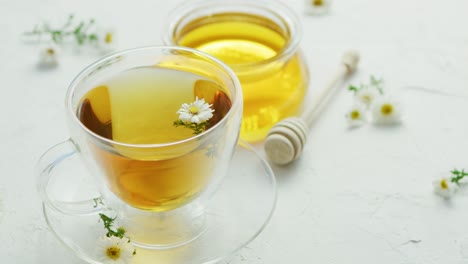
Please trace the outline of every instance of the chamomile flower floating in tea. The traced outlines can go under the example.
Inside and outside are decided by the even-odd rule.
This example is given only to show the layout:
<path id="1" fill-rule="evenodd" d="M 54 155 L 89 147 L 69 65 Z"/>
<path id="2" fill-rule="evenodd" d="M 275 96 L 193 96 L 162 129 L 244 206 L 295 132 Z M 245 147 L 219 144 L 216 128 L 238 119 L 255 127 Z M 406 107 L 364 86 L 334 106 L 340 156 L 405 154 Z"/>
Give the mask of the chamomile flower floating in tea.
<path id="1" fill-rule="evenodd" d="M 378 99 L 373 103 L 371 111 L 372 119 L 375 124 L 382 125 L 390 125 L 399 123 L 401 120 L 401 107 L 398 101 L 392 98 L 388 97 L 382 97 Z"/>
<path id="2" fill-rule="evenodd" d="M 213 117 L 213 111 L 215 110 L 211 109 L 211 105 L 205 102 L 204 98 L 199 100 L 197 96 L 195 101 L 191 103 L 187 104 L 187 103 L 182 104 L 181 108 L 177 112 L 179 115 L 179 120 L 174 122 L 174 126 L 184 126 L 194 130 L 194 134 L 198 134 L 204 131 L 208 123 L 207 121 Z"/>
<path id="3" fill-rule="evenodd" d="M 200 124 L 201 123 L 209 120 L 213 115 L 214 110 L 210 108 L 212 106 L 209 104 L 207 104 L 203 98 L 199 100 L 196 96 L 195 102 L 188 104 L 184 103 L 181 107 L 177 112 L 179 115 L 179 119 L 184 122 L 188 122 Z"/>
<path id="4" fill-rule="evenodd" d="M 112 236 L 113 237 L 102 237 L 98 239 L 96 251 L 96 256 L 99 261 L 105 264 L 126 264 L 130 263 L 132 258 L 134 254 L 134 249 L 130 242 L 127 238 L 120 238 Z"/>
<path id="5" fill-rule="evenodd" d="M 366 114 L 365 109 L 362 104 L 354 104 L 348 111 L 346 115 L 347 120 L 350 127 L 357 127 L 362 125 L 367 122 L 367 118 Z"/>

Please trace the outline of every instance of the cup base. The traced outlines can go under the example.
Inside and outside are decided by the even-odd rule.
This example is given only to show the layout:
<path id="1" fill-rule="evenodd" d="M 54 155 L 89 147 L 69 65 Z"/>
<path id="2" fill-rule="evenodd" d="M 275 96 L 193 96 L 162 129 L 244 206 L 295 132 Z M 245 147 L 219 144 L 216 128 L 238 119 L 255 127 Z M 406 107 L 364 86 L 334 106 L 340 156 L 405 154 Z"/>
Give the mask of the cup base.
<path id="1" fill-rule="evenodd" d="M 156 212 L 152 213 L 137 211 L 126 212 L 124 220 L 120 221 L 120 225 L 126 227 L 126 234 L 131 238 L 133 245 L 137 247 L 156 250 L 167 249 L 184 245 L 198 238 L 207 228 L 207 218 L 204 212 L 203 208 L 197 200 L 181 208 L 165 212 Z"/>
<path id="2" fill-rule="evenodd" d="M 126 223 L 126 230 L 136 251 L 130 263 L 134 264 L 153 263 L 180 263 L 189 264 L 212 263 L 224 260 L 246 245 L 259 235 L 271 218 L 276 202 L 276 182 L 272 171 L 268 164 L 249 146 L 243 143 L 237 147 L 226 177 L 218 190 L 203 210 L 195 201 L 179 212 L 176 210 L 163 213 L 155 213 L 153 218 L 147 218 L 147 225 Z M 90 263 L 99 264 L 96 252 L 98 238 L 106 233 L 99 215 L 71 216 L 60 212 L 44 204 L 43 211 L 47 222 L 50 228 L 64 245 L 69 248 L 80 258 Z M 116 216 L 114 209 L 102 212 L 111 217 Z"/>

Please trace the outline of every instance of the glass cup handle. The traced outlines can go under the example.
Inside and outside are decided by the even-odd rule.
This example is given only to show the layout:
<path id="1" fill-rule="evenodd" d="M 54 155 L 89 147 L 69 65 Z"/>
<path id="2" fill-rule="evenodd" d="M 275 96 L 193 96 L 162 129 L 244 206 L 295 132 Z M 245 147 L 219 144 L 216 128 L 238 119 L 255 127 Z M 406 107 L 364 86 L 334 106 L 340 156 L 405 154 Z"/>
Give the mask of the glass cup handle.
<path id="1" fill-rule="evenodd" d="M 79 201 L 62 201 L 54 199 L 49 195 L 48 190 L 51 186 L 50 185 L 51 179 L 59 176 L 63 177 L 67 175 L 60 175 L 60 173 L 52 173 L 58 168 L 68 163 L 73 162 L 72 158 L 79 154 L 75 146 L 70 139 L 54 146 L 45 152 L 40 158 L 36 166 L 36 171 L 38 175 L 37 184 L 38 191 L 44 203 L 60 212 L 71 215 L 83 215 L 96 214 L 105 210 L 106 208 L 100 196 L 94 197 L 93 198 Z"/>

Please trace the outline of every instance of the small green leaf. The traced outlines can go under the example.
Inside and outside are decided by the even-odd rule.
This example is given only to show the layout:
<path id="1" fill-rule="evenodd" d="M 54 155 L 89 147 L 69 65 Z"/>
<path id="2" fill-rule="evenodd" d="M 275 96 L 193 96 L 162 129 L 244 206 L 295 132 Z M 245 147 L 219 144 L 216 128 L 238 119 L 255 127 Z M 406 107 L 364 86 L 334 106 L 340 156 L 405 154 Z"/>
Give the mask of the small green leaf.
<path id="1" fill-rule="evenodd" d="M 88 40 L 91 42 L 97 41 L 97 37 L 96 34 L 91 34 L 89 35 L 88 36 Z"/>
<path id="2" fill-rule="evenodd" d="M 348 88 L 349 91 L 356 92 L 359 90 L 358 87 L 354 86 L 355 85 L 350 85 Z"/>
<path id="3" fill-rule="evenodd" d="M 456 169 L 453 169 L 451 172 L 453 176 L 451 179 L 451 181 L 457 184 L 459 184 L 459 183 L 464 177 L 468 176 L 468 174 L 463 168 L 461 171 Z"/>
<path id="4" fill-rule="evenodd" d="M 125 229 L 122 227 L 118 228 L 117 230 L 113 230 L 112 227 L 116 218 L 117 217 L 112 218 L 107 216 L 107 215 L 100 213 L 99 214 L 100 218 L 103 222 L 104 228 L 108 231 L 106 235 L 108 237 L 115 236 L 121 238 L 123 238 L 125 234 Z"/>

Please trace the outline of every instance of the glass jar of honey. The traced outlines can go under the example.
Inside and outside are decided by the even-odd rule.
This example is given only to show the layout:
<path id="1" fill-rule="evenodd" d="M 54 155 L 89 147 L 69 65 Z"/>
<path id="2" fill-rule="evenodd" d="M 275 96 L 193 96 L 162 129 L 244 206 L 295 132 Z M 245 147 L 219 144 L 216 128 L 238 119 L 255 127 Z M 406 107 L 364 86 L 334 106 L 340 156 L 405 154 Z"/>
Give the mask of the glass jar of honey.
<path id="1" fill-rule="evenodd" d="M 244 106 L 240 138 L 250 142 L 254 142 L 263 140 L 272 126 L 282 119 L 299 114 L 308 87 L 309 79 L 308 69 L 304 58 L 299 49 L 302 34 L 300 22 L 295 13 L 288 7 L 280 2 L 269 0 L 205 0 L 187 2 L 172 11 L 165 28 L 164 39 L 165 44 L 191 47 L 212 55 L 226 63 L 236 74 L 241 82 Z"/>

